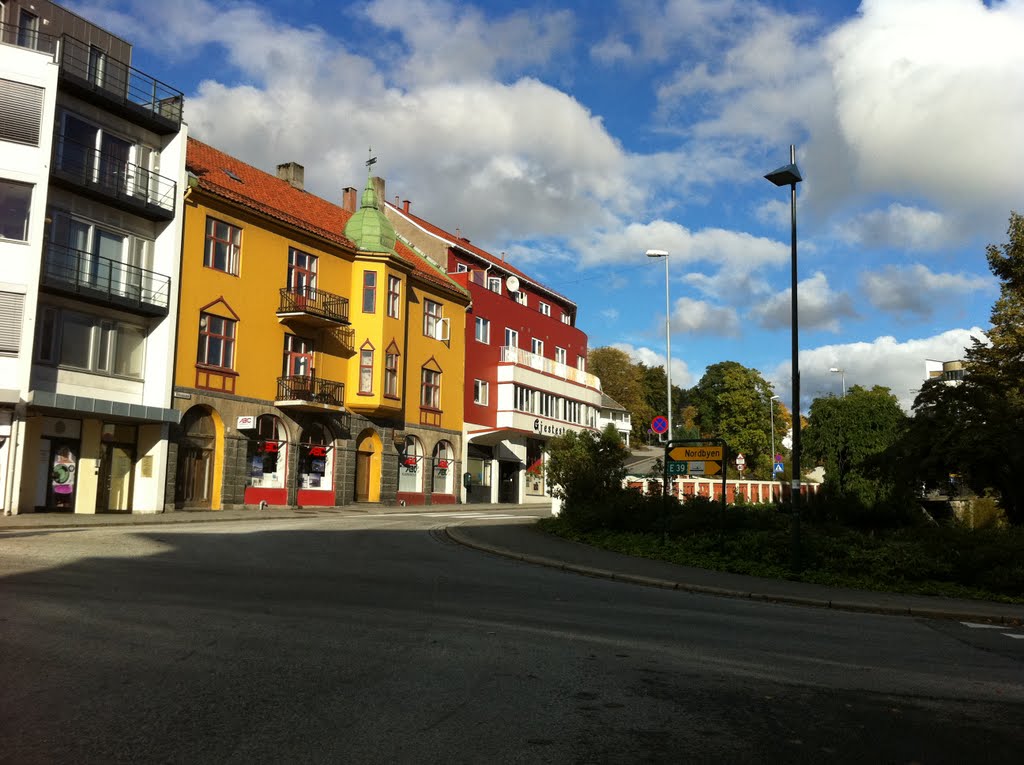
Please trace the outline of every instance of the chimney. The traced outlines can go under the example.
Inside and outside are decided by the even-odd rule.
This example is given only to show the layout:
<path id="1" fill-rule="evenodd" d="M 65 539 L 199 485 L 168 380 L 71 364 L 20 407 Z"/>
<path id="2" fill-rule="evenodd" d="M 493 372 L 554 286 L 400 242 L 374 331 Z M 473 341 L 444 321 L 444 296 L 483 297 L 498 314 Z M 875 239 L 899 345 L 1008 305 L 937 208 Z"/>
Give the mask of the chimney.
<path id="1" fill-rule="evenodd" d="M 357 209 L 358 199 L 357 190 L 353 187 L 344 187 L 342 191 L 342 208 L 347 211 L 354 213 Z"/>
<path id="2" fill-rule="evenodd" d="M 384 210 L 383 209 L 386 200 L 385 191 L 385 180 L 377 176 L 372 177 L 372 181 L 378 202 L 378 209 Z"/>
<path id="3" fill-rule="evenodd" d="M 410 200 L 406 199 L 407 200 L 403 200 L 402 205 L 403 212 L 407 213 L 407 215 L 410 211 L 410 204 L 411 204 Z"/>
<path id="4" fill-rule="evenodd" d="M 277 177 L 288 182 L 293 187 L 299 190 L 304 190 L 304 167 L 300 164 L 292 162 L 277 165 Z"/>

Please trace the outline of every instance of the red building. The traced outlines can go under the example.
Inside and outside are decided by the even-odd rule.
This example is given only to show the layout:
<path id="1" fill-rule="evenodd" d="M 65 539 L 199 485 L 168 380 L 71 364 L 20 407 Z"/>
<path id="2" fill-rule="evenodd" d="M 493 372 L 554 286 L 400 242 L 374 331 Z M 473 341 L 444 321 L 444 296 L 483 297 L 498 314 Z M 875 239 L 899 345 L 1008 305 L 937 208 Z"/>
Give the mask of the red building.
<path id="1" fill-rule="evenodd" d="M 400 238 L 447 270 L 452 278 L 469 289 L 472 301 L 466 323 L 465 418 L 462 461 L 470 483 L 462 489 L 465 502 L 545 502 L 548 496 L 544 476 L 544 442 L 567 431 L 596 430 L 602 398 L 599 379 L 586 372 L 587 337 L 576 325 L 576 304 L 548 288 L 499 257 L 490 254 L 457 233 L 452 234 L 410 213 L 409 201 L 398 207 L 388 203 L 386 212 Z"/>

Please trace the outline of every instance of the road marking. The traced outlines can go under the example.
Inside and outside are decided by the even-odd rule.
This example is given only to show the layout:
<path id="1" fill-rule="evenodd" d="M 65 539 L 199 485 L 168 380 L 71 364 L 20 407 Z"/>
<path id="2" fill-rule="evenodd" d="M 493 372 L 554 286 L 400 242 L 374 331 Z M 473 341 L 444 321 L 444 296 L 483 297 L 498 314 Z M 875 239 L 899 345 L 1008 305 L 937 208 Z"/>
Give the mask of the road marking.
<path id="1" fill-rule="evenodd" d="M 459 514 L 449 513 L 433 514 L 437 517 L 464 519 L 504 519 L 533 518 L 539 518 L 539 516 L 532 516 L 489 513 L 485 512 L 479 513 L 469 513 Z"/>
<path id="2" fill-rule="evenodd" d="M 1005 628 L 1001 625 L 997 625 L 981 623 L 965 622 L 961 622 L 961 624 L 969 628 L 976 629 L 994 629 L 999 630 Z"/>

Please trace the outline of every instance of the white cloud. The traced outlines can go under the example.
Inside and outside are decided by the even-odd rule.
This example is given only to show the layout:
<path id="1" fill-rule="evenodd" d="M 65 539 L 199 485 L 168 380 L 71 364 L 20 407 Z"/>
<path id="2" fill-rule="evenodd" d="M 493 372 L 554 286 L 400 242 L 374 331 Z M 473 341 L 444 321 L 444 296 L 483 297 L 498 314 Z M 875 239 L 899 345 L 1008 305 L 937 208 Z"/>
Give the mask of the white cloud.
<path id="1" fill-rule="evenodd" d="M 573 37 L 574 18 L 570 12 L 516 11 L 500 19 L 487 19 L 479 9 L 440 0 L 374 0 L 366 5 L 366 16 L 380 28 L 398 32 L 404 41 L 409 55 L 397 57 L 398 64 L 395 75 L 404 84 L 454 82 L 490 78 L 508 71 L 519 71 L 523 68 L 546 63 L 559 49 L 564 48 Z"/>
<path id="2" fill-rule="evenodd" d="M 920 263 L 906 267 L 890 265 L 878 272 L 866 273 L 861 276 L 861 285 L 871 303 L 878 309 L 896 314 L 913 314 L 926 318 L 937 311 L 945 311 L 947 302 L 959 295 L 996 286 L 990 278 L 965 274 L 936 273 Z"/>
<path id="3" fill-rule="evenodd" d="M 1024 194 L 1024 178 L 1018 170 L 1024 163 L 1024 146 L 1011 126 L 1024 125 L 1024 91 L 1019 87 L 1024 70 L 1024 4 L 1016 0 L 985 5 L 977 0 L 864 0 L 859 14 L 841 27 L 827 40 L 835 97 L 835 110 L 840 135 L 855 158 L 856 178 L 864 189 L 904 190 L 955 208 L 977 211 L 999 204 L 999 216 L 1005 216 L 1005 201 Z"/>
<path id="4" fill-rule="evenodd" d="M 642 363 L 649 367 L 665 367 L 665 355 L 643 346 L 637 347 L 627 343 L 615 343 L 610 346 L 627 353 L 633 363 Z M 692 387 L 697 378 L 691 373 L 685 361 L 677 358 L 673 355 L 671 370 L 672 384 L 681 388 Z"/>
<path id="5" fill-rule="evenodd" d="M 841 318 L 852 318 L 857 316 L 852 300 L 846 292 L 834 292 L 829 285 L 827 278 L 822 272 L 816 272 L 813 276 L 798 283 L 798 320 L 801 329 L 815 329 L 839 332 Z M 760 304 L 752 308 L 750 314 L 762 327 L 773 329 L 791 326 L 791 290 L 787 288 Z"/>
<path id="6" fill-rule="evenodd" d="M 692 231 L 677 223 L 663 220 L 657 220 L 647 223 L 631 223 L 615 230 L 601 233 L 591 243 L 578 245 L 584 265 L 620 261 L 627 262 L 634 261 L 649 249 L 663 249 L 669 252 L 669 265 L 705 262 L 746 273 L 762 267 L 785 263 L 789 257 L 789 247 L 774 240 L 741 232 L 714 228 Z"/>
<path id="7" fill-rule="evenodd" d="M 620 39 L 612 37 L 592 46 L 590 54 L 595 61 L 607 66 L 623 61 L 628 61 L 635 55 L 631 47 Z"/>
<path id="8" fill-rule="evenodd" d="M 870 248 L 884 248 L 889 247 L 913 250 L 934 250 L 942 247 L 957 234 L 955 226 L 940 213 L 893 202 L 887 209 L 865 212 L 839 227 L 839 237 L 849 244 Z"/>
<path id="9" fill-rule="evenodd" d="M 740 323 L 735 309 L 727 306 L 716 306 L 709 303 L 688 298 L 679 298 L 674 303 L 671 325 L 674 332 L 738 337 L 740 331 Z"/>
<path id="10" fill-rule="evenodd" d="M 926 378 L 925 359 L 956 360 L 964 358 L 964 350 L 971 345 L 972 336 L 984 341 L 985 335 L 982 328 L 952 329 L 931 337 L 912 339 L 901 342 L 890 336 L 879 337 L 872 341 L 823 346 L 799 352 L 802 410 L 805 415 L 813 398 L 842 394 L 842 375 L 829 372 L 832 367 L 844 369 L 847 389 L 857 384 L 869 389 L 876 385 L 888 387 L 908 414 L 919 389 Z M 788 407 L 792 403 L 791 363 L 788 359 L 765 374 Z"/>

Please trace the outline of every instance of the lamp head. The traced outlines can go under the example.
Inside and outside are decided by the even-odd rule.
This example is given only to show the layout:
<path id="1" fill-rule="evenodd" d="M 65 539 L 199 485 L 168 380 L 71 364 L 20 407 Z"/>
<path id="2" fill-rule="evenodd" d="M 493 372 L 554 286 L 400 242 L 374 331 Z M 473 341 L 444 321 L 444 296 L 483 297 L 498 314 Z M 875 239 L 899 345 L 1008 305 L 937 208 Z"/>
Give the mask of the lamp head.
<path id="1" fill-rule="evenodd" d="M 790 163 L 763 176 L 777 186 L 793 185 L 802 181 L 802 177 L 796 163 Z"/>
<path id="2" fill-rule="evenodd" d="M 646 256 L 651 258 L 655 258 L 668 257 L 669 253 L 665 250 L 654 249 L 650 249 L 646 251 Z"/>
<path id="3" fill-rule="evenodd" d="M 845 371 L 842 369 L 837 367 L 833 367 L 828 370 L 832 373 L 839 373 Z"/>

